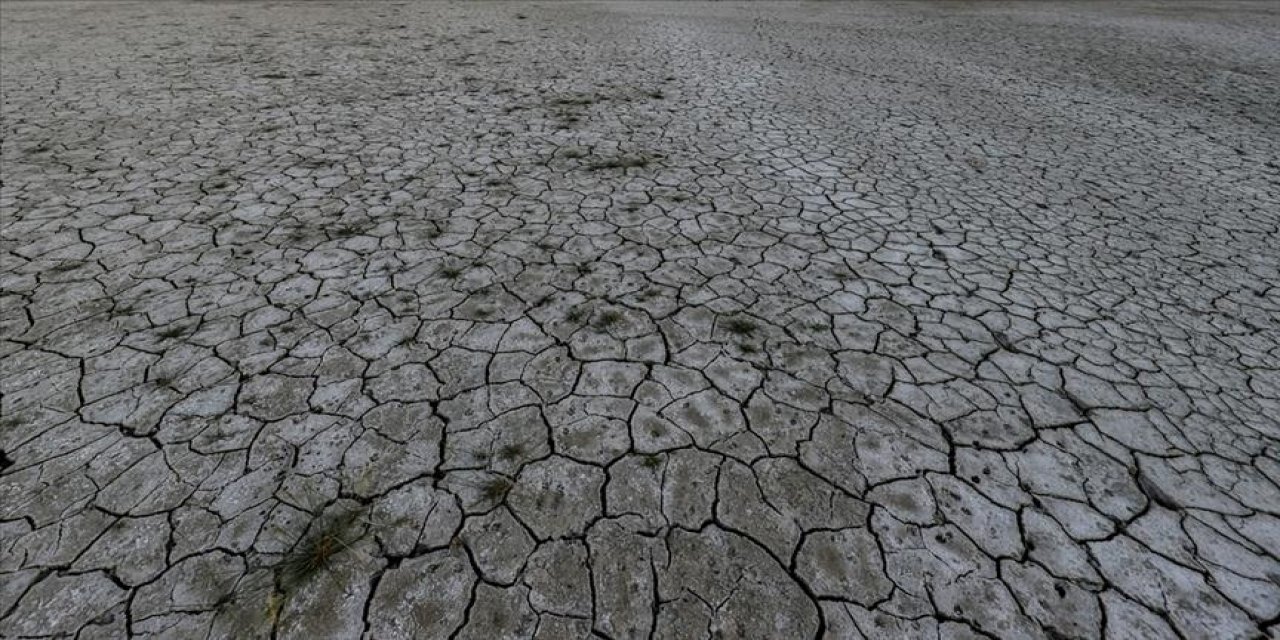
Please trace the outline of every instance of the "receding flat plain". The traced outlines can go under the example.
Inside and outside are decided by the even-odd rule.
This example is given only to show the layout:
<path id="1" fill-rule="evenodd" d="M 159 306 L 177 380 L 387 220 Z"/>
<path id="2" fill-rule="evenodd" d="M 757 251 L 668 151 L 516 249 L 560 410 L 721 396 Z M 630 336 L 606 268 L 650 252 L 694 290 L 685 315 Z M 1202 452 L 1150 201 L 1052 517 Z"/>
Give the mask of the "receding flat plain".
<path id="1" fill-rule="evenodd" d="M 0 636 L 102 638 L 1012 638 L 1257 638 L 1280 633 L 1280 8 L 1269 2 L 977 2 L 741 3 L 113 2 L 0 3 L 0 183 Z"/>

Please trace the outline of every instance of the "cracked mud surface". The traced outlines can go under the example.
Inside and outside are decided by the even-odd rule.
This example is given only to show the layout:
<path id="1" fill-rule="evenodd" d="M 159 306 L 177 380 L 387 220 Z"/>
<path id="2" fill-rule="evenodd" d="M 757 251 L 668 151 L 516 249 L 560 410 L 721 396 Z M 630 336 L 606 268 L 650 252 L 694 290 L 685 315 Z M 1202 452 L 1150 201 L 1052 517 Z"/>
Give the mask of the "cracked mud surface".
<path id="1" fill-rule="evenodd" d="M 3 128 L 0 483 L 0 635 L 96 638 L 580 638 L 1239 638 L 1275 635 L 1280 614 L 1280 108 L 1279 17 L 1270 4 L 802 4 L 50 3 L 3 4 Z"/>

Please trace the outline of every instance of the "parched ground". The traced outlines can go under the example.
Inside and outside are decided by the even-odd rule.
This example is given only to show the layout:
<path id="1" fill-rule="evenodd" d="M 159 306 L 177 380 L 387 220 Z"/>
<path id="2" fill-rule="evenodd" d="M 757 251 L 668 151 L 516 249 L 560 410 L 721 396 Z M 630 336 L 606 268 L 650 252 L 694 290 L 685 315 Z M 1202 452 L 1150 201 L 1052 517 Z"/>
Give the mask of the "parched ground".
<path id="1" fill-rule="evenodd" d="M 1280 5 L 1265 2 L 797 3 L 7 2 L 0 5 L 0 92 L 3 98 L 0 281 L 0 636 L 211 638 L 1195 638 L 1277 637 L 1280 612 Z"/>

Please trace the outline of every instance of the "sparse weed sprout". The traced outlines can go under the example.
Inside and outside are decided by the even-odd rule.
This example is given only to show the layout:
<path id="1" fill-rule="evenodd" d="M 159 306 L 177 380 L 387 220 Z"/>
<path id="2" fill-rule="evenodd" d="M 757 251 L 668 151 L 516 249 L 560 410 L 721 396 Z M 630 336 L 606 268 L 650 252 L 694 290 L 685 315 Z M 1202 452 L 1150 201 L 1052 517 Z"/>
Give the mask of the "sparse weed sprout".
<path id="1" fill-rule="evenodd" d="M 498 502 L 504 499 L 512 486 L 512 482 L 507 478 L 498 476 L 490 479 L 484 483 L 481 488 L 481 495 L 483 499 L 493 502 Z"/>
<path id="2" fill-rule="evenodd" d="M 740 317 L 736 317 L 728 320 L 724 323 L 724 329 L 731 334 L 738 336 L 748 336 L 754 334 L 757 329 L 756 323 L 748 319 Z"/>
<path id="3" fill-rule="evenodd" d="M 187 328 L 177 325 L 172 325 L 160 331 L 158 335 L 164 339 L 173 339 L 181 337 L 187 333 Z"/>
<path id="4" fill-rule="evenodd" d="M 596 100 L 595 96 L 587 95 L 579 95 L 577 96 L 564 97 L 554 100 L 553 103 L 558 105 L 573 106 L 583 106 L 593 104 Z"/>
<path id="5" fill-rule="evenodd" d="M 610 309 L 603 312 L 596 318 L 596 327 L 602 329 L 606 329 L 615 325 L 623 319 L 623 314 L 618 311 Z"/>
<path id="6" fill-rule="evenodd" d="M 650 162 L 649 159 L 641 156 L 619 156 L 619 157 L 603 160 L 591 165 L 591 169 L 596 170 L 638 168 L 647 166 Z"/>
<path id="7" fill-rule="evenodd" d="M 351 238 L 363 233 L 363 229 L 359 226 L 355 224 L 346 224 L 338 227 L 335 231 L 335 235 L 340 238 Z"/>
<path id="8" fill-rule="evenodd" d="M 312 524 L 308 532 L 281 561 L 277 568 L 277 574 L 280 586 L 287 592 L 295 590 L 316 575 L 332 568 L 336 557 L 342 552 L 350 548 L 363 534 L 360 515 L 358 510 L 334 516 L 323 516 Z"/>
<path id="9" fill-rule="evenodd" d="M 587 319 L 588 311 L 584 306 L 575 306 L 569 310 L 569 311 L 566 315 L 566 320 L 574 324 L 580 324 Z"/>

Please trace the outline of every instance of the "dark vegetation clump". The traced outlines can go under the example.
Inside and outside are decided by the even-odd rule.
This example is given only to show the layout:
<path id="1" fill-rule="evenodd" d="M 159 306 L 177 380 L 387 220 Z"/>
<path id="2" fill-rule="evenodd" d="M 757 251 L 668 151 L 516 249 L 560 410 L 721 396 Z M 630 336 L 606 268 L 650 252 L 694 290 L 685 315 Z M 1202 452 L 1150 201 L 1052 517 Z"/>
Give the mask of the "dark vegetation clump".
<path id="1" fill-rule="evenodd" d="M 286 593 L 295 590 L 319 574 L 332 570 L 344 552 L 350 549 L 364 534 L 361 517 L 358 510 L 329 516 L 322 516 L 312 523 L 308 531 L 283 558 L 277 567 L 277 577 L 280 585 Z"/>
<path id="2" fill-rule="evenodd" d="M 757 329 L 756 324 L 750 320 L 738 317 L 730 319 L 724 323 L 724 329 L 731 334 L 738 336 L 749 336 L 755 333 Z"/>

